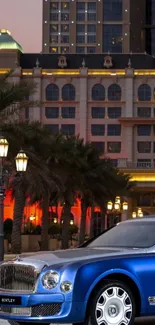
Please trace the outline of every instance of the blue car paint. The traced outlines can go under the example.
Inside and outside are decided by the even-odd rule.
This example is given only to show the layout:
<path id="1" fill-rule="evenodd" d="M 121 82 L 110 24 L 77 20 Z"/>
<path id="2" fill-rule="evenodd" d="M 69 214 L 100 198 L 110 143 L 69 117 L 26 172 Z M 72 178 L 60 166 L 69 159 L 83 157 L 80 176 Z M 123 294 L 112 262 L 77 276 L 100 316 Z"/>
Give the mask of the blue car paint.
<path id="1" fill-rule="evenodd" d="M 108 251 L 109 256 L 99 251 L 98 254 L 93 254 L 87 255 L 88 250 L 82 249 L 82 257 L 80 260 L 75 256 L 78 249 L 74 251 L 75 258 L 69 258 L 61 263 L 61 257 L 52 263 L 52 256 L 57 253 L 49 254 L 49 261 L 51 265 L 47 266 L 41 273 L 38 280 L 36 293 L 27 295 L 23 294 L 17 295 L 22 297 L 22 307 L 29 307 L 39 304 L 61 302 L 62 306 L 60 313 L 55 316 L 37 318 L 26 316 L 14 316 L 0 315 L 0 318 L 9 320 L 26 321 L 37 321 L 39 320 L 43 322 L 62 323 L 67 323 L 82 322 L 84 319 L 89 298 L 92 291 L 99 281 L 112 274 L 122 274 L 129 277 L 136 285 L 139 291 L 141 299 L 141 306 L 140 315 L 155 315 L 155 306 L 150 306 L 148 300 L 148 296 L 155 296 L 155 254 L 149 254 L 127 253 L 120 253 L 118 250 L 118 257 L 116 253 L 109 253 Z M 42 276 L 49 270 L 57 271 L 60 275 L 60 281 L 56 288 L 52 290 L 47 290 L 42 287 Z M 73 283 L 73 291 L 64 295 L 60 288 L 60 282 L 67 280 Z M 5 295 L 10 297 L 10 293 Z M 11 296 L 15 296 L 12 293 Z"/>

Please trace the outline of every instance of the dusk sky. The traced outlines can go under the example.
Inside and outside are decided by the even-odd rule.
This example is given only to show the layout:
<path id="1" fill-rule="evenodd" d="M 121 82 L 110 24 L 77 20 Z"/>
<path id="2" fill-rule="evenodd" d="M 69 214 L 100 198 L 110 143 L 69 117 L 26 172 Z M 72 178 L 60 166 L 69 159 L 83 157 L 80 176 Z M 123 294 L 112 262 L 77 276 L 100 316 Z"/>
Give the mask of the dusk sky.
<path id="1" fill-rule="evenodd" d="M 42 48 L 42 0 L 0 0 L 0 29 L 5 28 L 9 30 L 16 41 L 22 45 L 24 52 L 40 52 Z"/>

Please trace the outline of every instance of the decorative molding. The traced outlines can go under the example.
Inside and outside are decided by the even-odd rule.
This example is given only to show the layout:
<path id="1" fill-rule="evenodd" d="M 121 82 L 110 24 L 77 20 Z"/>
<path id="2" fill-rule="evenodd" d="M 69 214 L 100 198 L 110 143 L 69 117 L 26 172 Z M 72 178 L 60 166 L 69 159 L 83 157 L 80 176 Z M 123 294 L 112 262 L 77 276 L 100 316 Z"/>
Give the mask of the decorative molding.
<path id="1" fill-rule="evenodd" d="M 63 69 L 63 68 L 67 67 L 67 64 L 66 57 L 62 55 L 60 57 L 59 55 L 58 62 L 58 66 Z"/>
<path id="2" fill-rule="evenodd" d="M 108 69 L 112 67 L 113 67 L 112 58 L 110 55 L 109 56 L 105 56 L 104 59 L 104 61 L 103 66 Z"/>
<path id="3" fill-rule="evenodd" d="M 84 57 L 82 63 L 82 68 L 85 68 L 86 67 L 86 63 Z"/>
<path id="4" fill-rule="evenodd" d="M 40 63 L 38 58 L 37 57 L 36 63 L 36 67 L 39 68 Z"/>
<path id="5" fill-rule="evenodd" d="M 132 67 L 132 63 L 131 58 L 129 58 L 128 63 L 128 68 L 131 69 Z"/>

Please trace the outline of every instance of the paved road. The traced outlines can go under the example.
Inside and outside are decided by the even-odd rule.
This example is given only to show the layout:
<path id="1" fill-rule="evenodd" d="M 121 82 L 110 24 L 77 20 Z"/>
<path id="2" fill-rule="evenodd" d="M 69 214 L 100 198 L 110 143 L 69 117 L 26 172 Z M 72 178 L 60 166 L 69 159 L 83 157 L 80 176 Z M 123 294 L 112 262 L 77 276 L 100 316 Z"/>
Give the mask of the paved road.
<path id="1" fill-rule="evenodd" d="M 155 325 L 155 318 L 146 318 L 144 319 L 145 318 L 136 320 L 135 325 Z M 0 320 L 0 325 L 9 325 L 7 321 Z"/>

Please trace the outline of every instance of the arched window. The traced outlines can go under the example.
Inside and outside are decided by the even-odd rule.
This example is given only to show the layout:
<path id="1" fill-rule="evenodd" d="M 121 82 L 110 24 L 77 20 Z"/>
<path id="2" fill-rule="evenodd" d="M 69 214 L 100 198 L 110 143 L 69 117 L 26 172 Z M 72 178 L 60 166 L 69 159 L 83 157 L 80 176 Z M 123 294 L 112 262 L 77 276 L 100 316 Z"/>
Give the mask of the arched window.
<path id="1" fill-rule="evenodd" d="M 109 86 L 108 91 L 108 100 L 111 101 L 121 101 L 121 87 L 117 84 L 113 84 Z"/>
<path id="2" fill-rule="evenodd" d="M 59 99 L 59 89 L 57 85 L 55 84 L 49 84 L 46 88 L 46 100 L 49 101 L 58 101 Z"/>
<path id="3" fill-rule="evenodd" d="M 67 84 L 63 86 L 62 91 L 62 100 L 67 101 L 74 101 L 75 99 L 75 87 L 71 84 Z"/>
<path id="4" fill-rule="evenodd" d="M 97 84 L 93 86 L 92 89 L 92 100 L 95 101 L 104 101 L 105 99 L 105 90 L 104 86 L 100 84 Z"/>
<path id="5" fill-rule="evenodd" d="M 139 86 L 138 91 L 138 100 L 141 101 L 151 101 L 151 87 L 147 84 L 143 84 Z"/>

